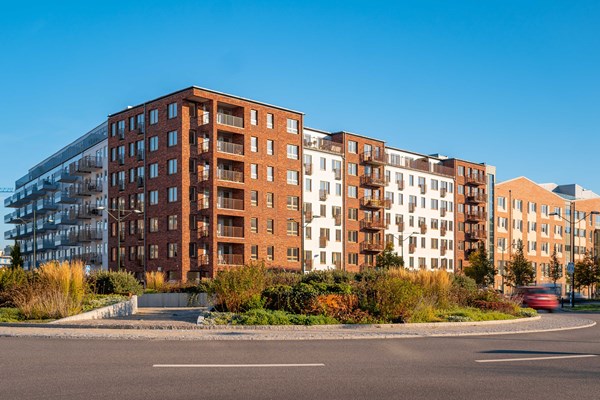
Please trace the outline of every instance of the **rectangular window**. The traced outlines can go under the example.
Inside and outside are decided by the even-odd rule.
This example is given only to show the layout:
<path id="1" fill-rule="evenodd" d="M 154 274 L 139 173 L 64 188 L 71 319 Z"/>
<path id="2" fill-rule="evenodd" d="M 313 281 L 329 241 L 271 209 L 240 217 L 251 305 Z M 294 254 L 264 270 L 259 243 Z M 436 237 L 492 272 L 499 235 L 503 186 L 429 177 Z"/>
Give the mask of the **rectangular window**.
<path id="1" fill-rule="evenodd" d="M 150 110 L 149 114 L 150 124 L 153 125 L 157 123 L 158 123 L 158 110 L 156 109 L 152 110 Z"/>
<path id="2" fill-rule="evenodd" d="M 177 243 L 168 243 L 168 258 L 176 258 L 177 256 Z"/>
<path id="3" fill-rule="evenodd" d="M 348 175 L 355 176 L 359 175 L 358 174 L 358 165 L 355 163 L 348 163 Z"/>
<path id="4" fill-rule="evenodd" d="M 158 245 L 149 245 L 149 259 L 158 259 Z"/>
<path id="5" fill-rule="evenodd" d="M 269 129 L 273 129 L 274 125 L 274 118 L 273 114 L 267 113 L 267 128 Z"/>
<path id="6" fill-rule="evenodd" d="M 299 197 L 297 196 L 287 196 L 287 209 L 290 210 L 299 210 Z"/>
<path id="7" fill-rule="evenodd" d="M 267 208 L 273 208 L 274 206 L 274 194 L 270 192 L 267 192 L 266 199 L 266 204 Z"/>
<path id="8" fill-rule="evenodd" d="M 351 220 L 355 221 L 358 220 L 358 209 L 354 208 L 349 208 L 348 211 L 348 219 Z"/>
<path id="9" fill-rule="evenodd" d="M 287 122 L 287 132 L 297 134 L 298 132 L 298 124 L 299 124 L 298 120 L 290 119 L 288 117 Z"/>
<path id="10" fill-rule="evenodd" d="M 177 116 L 177 103 L 170 103 L 172 104 L 168 104 L 168 117 L 169 119 L 176 118 Z"/>
<path id="11" fill-rule="evenodd" d="M 274 180 L 274 167 L 270 166 L 267 166 L 267 181 L 273 182 Z"/>
<path id="12" fill-rule="evenodd" d="M 267 246 L 267 260 L 269 261 L 273 261 L 274 259 L 274 246 Z"/>
<path id="13" fill-rule="evenodd" d="M 299 248 L 288 248 L 287 251 L 287 261 L 290 262 L 295 262 L 299 260 Z"/>
<path id="14" fill-rule="evenodd" d="M 150 152 L 157 151 L 158 149 L 158 136 L 154 136 L 149 138 L 149 150 Z"/>
<path id="15" fill-rule="evenodd" d="M 177 201 L 177 187 L 172 187 L 168 188 L 168 202 L 172 203 Z"/>
<path id="16" fill-rule="evenodd" d="M 258 258 L 258 245 L 252 245 L 251 248 L 251 259 L 253 260 L 257 260 Z"/>
<path id="17" fill-rule="evenodd" d="M 172 175 L 177 173 L 177 159 L 172 159 L 168 160 L 168 175 Z"/>
<path id="18" fill-rule="evenodd" d="M 297 171 L 288 170 L 287 173 L 287 183 L 291 185 L 298 185 L 299 183 L 299 172 Z"/>
<path id="19" fill-rule="evenodd" d="M 267 155 L 273 155 L 274 153 L 274 141 L 272 140 L 267 140 Z"/>
<path id="20" fill-rule="evenodd" d="M 257 152 L 258 150 L 258 138 L 256 137 L 251 137 L 250 144 L 251 153 L 252 152 Z"/>
<path id="21" fill-rule="evenodd" d="M 358 143 L 355 141 L 348 141 L 348 152 L 350 153 L 357 154 L 358 152 Z"/>
<path id="22" fill-rule="evenodd" d="M 251 164 L 251 179 L 258 179 L 258 165 L 256 164 Z"/>
<path id="23" fill-rule="evenodd" d="M 267 225 L 266 229 L 267 233 L 272 234 L 274 233 L 274 220 L 272 219 L 267 219 Z"/>
<path id="24" fill-rule="evenodd" d="M 287 235 L 290 236 L 298 236 L 299 234 L 299 226 L 298 222 L 292 220 L 288 220 L 287 223 Z"/>
<path id="25" fill-rule="evenodd" d="M 287 158 L 290 159 L 298 160 L 299 158 L 299 147 L 295 145 L 289 144 L 287 146 Z"/>
<path id="26" fill-rule="evenodd" d="M 250 115 L 251 125 L 257 125 L 258 119 L 258 111 L 253 109 L 250 110 Z"/>
<path id="27" fill-rule="evenodd" d="M 176 146 L 177 144 L 177 131 L 172 131 L 168 132 L 168 147 Z"/>
<path id="28" fill-rule="evenodd" d="M 157 205 L 158 203 L 158 191 L 156 190 L 154 190 L 149 192 L 149 204 L 152 205 Z"/>
<path id="29" fill-rule="evenodd" d="M 159 222 L 158 218 L 154 217 L 149 219 L 149 231 L 154 233 L 159 231 Z"/>
<path id="30" fill-rule="evenodd" d="M 251 206 L 258 206 L 258 192 L 254 190 L 253 189 L 250 193 L 251 202 Z"/>
<path id="31" fill-rule="evenodd" d="M 353 198 L 357 198 L 358 196 L 358 188 L 355 186 L 349 185 L 348 188 L 348 197 Z"/>
<path id="32" fill-rule="evenodd" d="M 168 230 L 177 230 L 178 226 L 178 216 L 176 215 L 169 215 L 168 218 Z"/>
<path id="33" fill-rule="evenodd" d="M 258 218 L 254 217 L 253 216 L 250 220 L 251 224 L 249 225 L 251 225 L 250 229 L 252 233 L 257 233 L 258 231 Z"/>
<path id="34" fill-rule="evenodd" d="M 158 163 L 154 163 L 149 165 L 149 178 L 154 178 L 158 177 Z"/>

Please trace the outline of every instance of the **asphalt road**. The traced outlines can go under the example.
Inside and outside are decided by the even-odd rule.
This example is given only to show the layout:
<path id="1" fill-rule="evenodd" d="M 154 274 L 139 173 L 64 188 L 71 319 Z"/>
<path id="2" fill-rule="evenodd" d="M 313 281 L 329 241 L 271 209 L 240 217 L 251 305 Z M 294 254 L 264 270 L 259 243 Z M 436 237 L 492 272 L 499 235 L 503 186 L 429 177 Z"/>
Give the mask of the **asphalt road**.
<path id="1" fill-rule="evenodd" d="M 0 338 L 0 399 L 346 399 L 593 399 L 600 399 L 600 324 L 590 328 L 557 332 L 515 335 L 445 338 L 326 341 L 156 341 L 14 338 Z M 600 322 L 600 314 L 590 314 L 589 318 Z M 514 361 L 495 362 L 501 359 Z"/>

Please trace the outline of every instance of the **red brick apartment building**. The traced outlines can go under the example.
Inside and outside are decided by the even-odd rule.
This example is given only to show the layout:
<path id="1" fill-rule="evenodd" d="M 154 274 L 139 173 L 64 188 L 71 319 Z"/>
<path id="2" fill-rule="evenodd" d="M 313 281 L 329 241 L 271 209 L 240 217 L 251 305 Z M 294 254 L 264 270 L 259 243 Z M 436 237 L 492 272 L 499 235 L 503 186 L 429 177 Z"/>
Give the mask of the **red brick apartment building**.
<path id="1" fill-rule="evenodd" d="M 202 276 L 212 276 L 216 270 L 255 259 L 266 260 L 267 264 L 289 269 L 300 270 L 301 237 L 297 231 L 297 221 L 301 221 L 302 175 L 302 143 L 303 113 L 195 87 L 191 87 L 110 115 L 108 120 L 109 132 L 109 204 L 111 213 L 108 245 L 110 269 L 123 268 L 141 275 L 145 271 L 163 271 L 172 279 L 197 279 Z M 139 213 L 119 210 L 143 210 Z"/>

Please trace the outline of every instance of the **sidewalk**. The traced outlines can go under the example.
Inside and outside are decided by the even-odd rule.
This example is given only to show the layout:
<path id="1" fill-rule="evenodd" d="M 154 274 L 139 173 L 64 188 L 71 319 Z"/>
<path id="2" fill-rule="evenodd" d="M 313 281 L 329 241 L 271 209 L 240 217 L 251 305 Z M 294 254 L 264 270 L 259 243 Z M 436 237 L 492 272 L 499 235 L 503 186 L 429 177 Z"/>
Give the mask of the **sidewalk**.
<path id="1" fill-rule="evenodd" d="M 558 313 L 554 314 L 542 314 L 536 318 L 502 321 L 449 323 L 354 325 L 302 326 L 198 326 L 195 322 L 200 310 L 196 308 L 162 309 L 141 309 L 138 314 L 128 317 L 105 320 L 95 320 L 56 324 L 0 324 L 0 337 L 44 337 L 94 339 L 138 339 L 161 340 L 314 340 L 369 339 L 490 335 L 526 333 L 576 329 L 594 326 L 595 322 L 582 316 Z"/>

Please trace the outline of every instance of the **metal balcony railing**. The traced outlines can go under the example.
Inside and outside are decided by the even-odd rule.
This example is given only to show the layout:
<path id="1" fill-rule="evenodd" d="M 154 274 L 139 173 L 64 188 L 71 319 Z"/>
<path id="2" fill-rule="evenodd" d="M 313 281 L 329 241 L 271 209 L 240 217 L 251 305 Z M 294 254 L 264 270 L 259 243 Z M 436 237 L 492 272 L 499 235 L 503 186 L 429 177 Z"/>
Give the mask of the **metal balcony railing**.
<path id="1" fill-rule="evenodd" d="M 236 238 L 243 238 L 244 236 L 244 229 L 243 227 L 235 226 L 218 226 L 217 231 L 217 236 L 221 237 Z"/>
<path id="2" fill-rule="evenodd" d="M 224 153 L 238 155 L 243 155 L 244 153 L 244 145 L 228 142 L 218 140 L 217 143 L 217 151 Z"/>
<path id="3" fill-rule="evenodd" d="M 217 207 L 221 209 L 242 210 L 244 210 L 244 201 L 240 199 L 228 198 L 222 197 L 218 197 L 217 200 Z"/>
<path id="4" fill-rule="evenodd" d="M 244 176 L 243 172 L 238 171 L 226 170 L 217 168 L 217 179 L 219 179 L 225 181 L 229 181 L 233 182 L 242 183 L 244 182 Z"/>
<path id="5" fill-rule="evenodd" d="M 235 116 L 222 113 L 218 112 L 217 115 L 217 123 L 225 125 L 237 127 L 242 128 L 244 127 L 244 119 L 240 117 Z"/>

